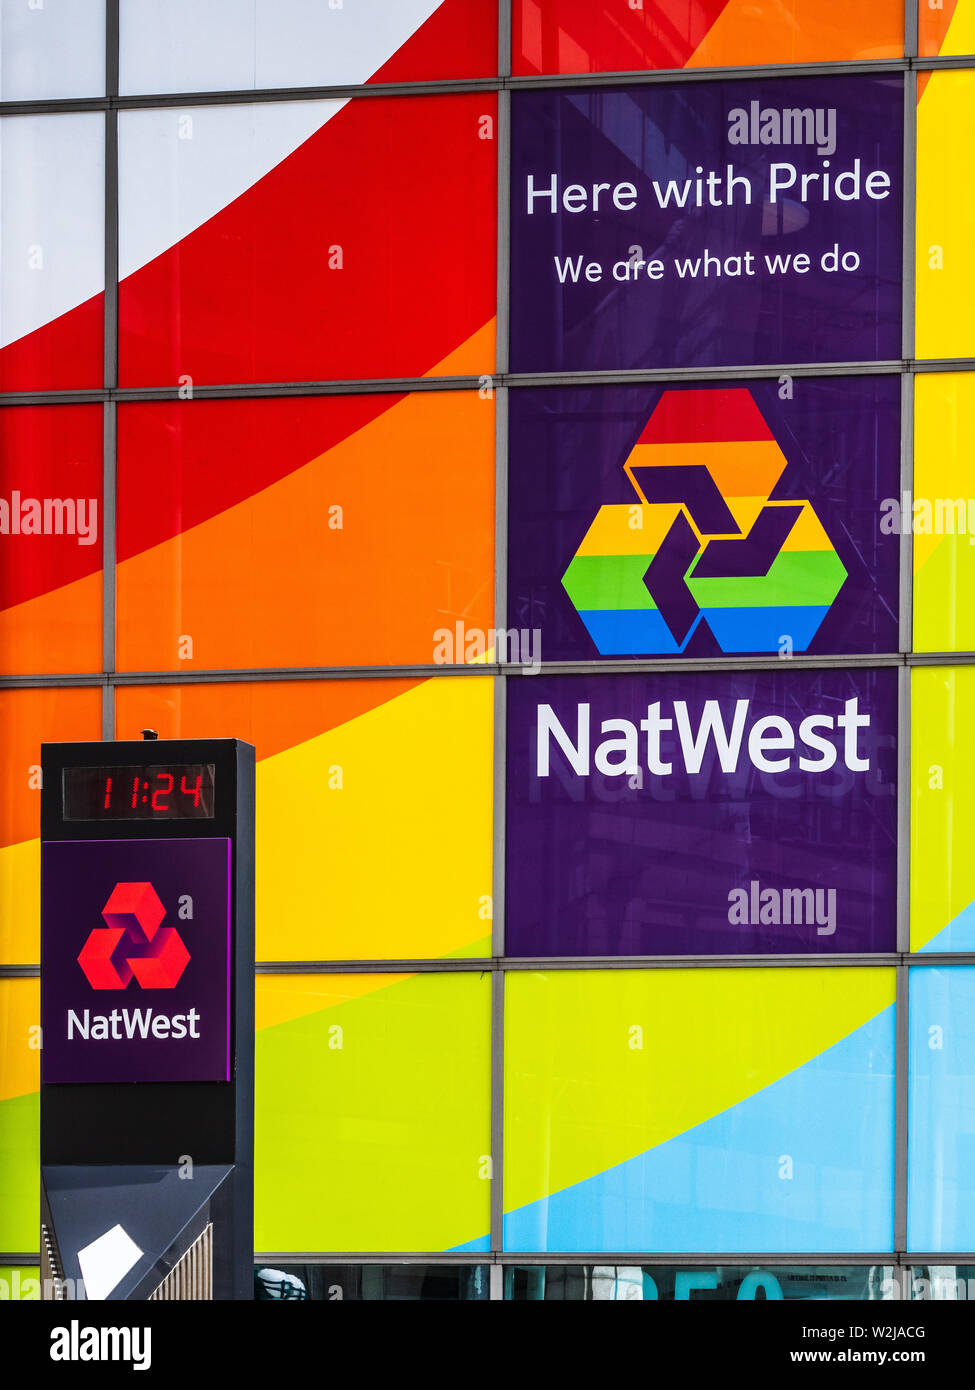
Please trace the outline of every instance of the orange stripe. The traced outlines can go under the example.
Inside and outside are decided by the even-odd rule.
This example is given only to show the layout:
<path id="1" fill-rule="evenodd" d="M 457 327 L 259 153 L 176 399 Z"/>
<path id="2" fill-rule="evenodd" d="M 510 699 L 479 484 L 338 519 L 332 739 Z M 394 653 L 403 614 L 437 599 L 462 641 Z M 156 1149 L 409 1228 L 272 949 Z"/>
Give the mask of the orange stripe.
<path id="1" fill-rule="evenodd" d="M 101 671 L 101 625 L 102 573 L 98 572 L 0 611 L 0 674 L 85 673 Z"/>
<path id="2" fill-rule="evenodd" d="M 0 690 L 0 845 L 8 845 L 37 837 L 40 825 L 40 787 L 36 770 L 40 763 L 41 742 L 99 739 L 101 727 L 101 691 L 96 688 L 44 689 Z"/>
<path id="3" fill-rule="evenodd" d="M 687 68 L 814 61 L 895 58 L 903 55 L 903 6 L 899 0 L 872 0 L 869 4 L 855 5 L 846 0 L 795 0 L 778 4 L 756 4 L 754 0 L 730 0 L 687 63 Z"/>

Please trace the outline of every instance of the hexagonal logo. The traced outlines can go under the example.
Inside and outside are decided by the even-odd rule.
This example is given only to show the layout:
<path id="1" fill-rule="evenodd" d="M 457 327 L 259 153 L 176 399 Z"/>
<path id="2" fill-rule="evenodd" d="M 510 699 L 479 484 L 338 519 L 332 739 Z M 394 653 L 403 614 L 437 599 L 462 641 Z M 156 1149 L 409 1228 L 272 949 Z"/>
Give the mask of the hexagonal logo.
<path id="1" fill-rule="evenodd" d="M 134 975 L 142 989 L 171 989 L 176 985 L 190 959 L 190 955 L 177 930 L 171 927 L 160 927 L 166 910 L 150 882 L 118 882 L 101 912 L 107 927 L 92 929 L 77 959 L 90 985 L 97 990 L 126 988 Z M 121 953 L 123 938 L 139 948 L 133 953 Z"/>
<path id="2" fill-rule="evenodd" d="M 698 422 L 715 418 L 713 392 L 665 390 L 622 468 L 634 492 L 634 502 L 601 506 L 561 580 L 600 655 L 671 655 L 681 653 L 703 623 L 724 653 L 775 652 L 788 640 L 790 651 L 806 651 L 847 578 L 847 572 L 809 500 L 772 500 L 787 461 L 747 388 L 723 390 L 721 427 L 706 438 Z"/>

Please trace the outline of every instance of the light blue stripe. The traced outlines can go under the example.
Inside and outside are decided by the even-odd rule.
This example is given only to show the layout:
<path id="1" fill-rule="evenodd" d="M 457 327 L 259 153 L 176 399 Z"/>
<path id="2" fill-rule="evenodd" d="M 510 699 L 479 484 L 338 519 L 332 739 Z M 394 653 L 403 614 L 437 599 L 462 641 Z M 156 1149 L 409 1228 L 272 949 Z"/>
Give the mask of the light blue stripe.
<path id="1" fill-rule="evenodd" d="M 967 965 L 939 967 L 914 967 L 910 973 L 910 1030 L 908 1248 L 919 1251 L 958 1251 L 975 1249 L 975 971 Z"/>

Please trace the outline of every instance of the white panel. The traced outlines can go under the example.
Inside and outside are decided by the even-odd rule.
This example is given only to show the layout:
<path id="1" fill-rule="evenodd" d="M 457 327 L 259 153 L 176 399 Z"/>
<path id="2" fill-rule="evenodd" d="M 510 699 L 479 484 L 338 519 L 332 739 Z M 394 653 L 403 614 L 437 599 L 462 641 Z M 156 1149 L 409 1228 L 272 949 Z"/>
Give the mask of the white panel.
<path id="1" fill-rule="evenodd" d="M 265 175 L 336 114 L 345 102 L 321 101 L 121 112 L 119 119 L 119 276 L 124 278 L 187 235 Z"/>
<path id="2" fill-rule="evenodd" d="M 120 0 L 120 90 L 126 94 L 361 84 L 369 79 L 439 7 L 441 0 Z"/>
<path id="3" fill-rule="evenodd" d="M 102 291 L 104 278 L 103 198 L 104 194 L 104 116 L 99 113 L 5 117 L 0 124 L 0 345 L 6 345 Z"/>
<path id="4" fill-rule="evenodd" d="M 29 100 L 104 95 L 105 57 L 105 0 L 0 0 L 0 101 Z"/>
<path id="5" fill-rule="evenodd" d="M 106 1300 L 122 1279 L 134 1266 L 142 1256 L 143 1252 L 119 1223 L 77 1252 L 85 1288 L 86 1299 L 93 1301 Z"/>

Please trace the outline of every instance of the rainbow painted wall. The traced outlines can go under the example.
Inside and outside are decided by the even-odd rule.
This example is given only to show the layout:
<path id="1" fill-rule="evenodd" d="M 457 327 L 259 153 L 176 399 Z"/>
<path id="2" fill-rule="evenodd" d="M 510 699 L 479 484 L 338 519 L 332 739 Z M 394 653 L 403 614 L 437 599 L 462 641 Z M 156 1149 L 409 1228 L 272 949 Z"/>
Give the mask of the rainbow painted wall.
<path id="1" fill-rule="evenodd" d="M 975 1179 L 966 1160 L 975 1131 L 975 781 L 975 472 L 975 181 L 975 0 L 905 8 L 894 0 L 703 0 L 698 4 L 514 0 L 510 12 L 466 0 L 369 0 L 369 21 L 317 32 L 298 3 L 278 6 L 282 37 L 218 47 L 191 2 L 121 7 L 119 93 L 107 111 L 101 3 L 1 30 L 0 149 L 13 194 L 0 215 L 0 497 L 22 520 L 0 525 L 0 1263 L 29 1266 L 38 1243 L 39 747 L 45 740 L 236 735 L 257 745 L 257 1042 L 256 1241 L 259 1252 L 581 1253 L 901 1254 L 975 1249 Z M 651 675 L 650 656 L 682 656 L 645 579 L 681 503 L 649 503 L 629 468 L 709 469 L 742 535 L 765 507 L 803 509 L 772 567 L 733 578 L 684 578 L 722 647 L 703 667 L 732 670 L 755 646 L 753 608 L 777 631 L 807 613 L 806 650 L 841 588 L 863 578 L 808 497 L 789 494 L 788 449 L 752 404 L 725 410 L 720 439 L 696 427 L 694 390 L 681 391 L 681 434 L 660 437 L 652 414 L 619 471 L 633 498 L 609 500 L 557 555 L 551 536 L 575 500 L 552 483 L 552 533 L 531 533 L 553 579 L 547 598 L 507 587 L 509 398 L 522 387 L 604 385 L 601 374 L 509 377 L 505 175 L 510 85 L 561 76 L 572 91 L 596 75 L 746 80 L 751 66 L 842 64 L 895 74 L 909 120 L 904 360 L 831 365 L 825 374 L 900 377 L 903 465 L 896 508 L 901 539 L 900 645 L 842 660 L 898 667 L 901 819 L 898 948 L 872 959 L 717 961 L 505 956 L 505 868 L 526 851 L 505 834 L 506 689 L 532 677 L 497 644 L 497 633 L 551 620 L 621 666 Z M 88 499 L 99 521 L 95 538 L 23 525 L 23 499 Z M 898 1218 L 896 1113 L 908 1106 L 906 1218 Z M 118 158 L 118 227 L 104 217 L 105 132 Z M 773 381 L 802 363 L 738 367 Z M 203 26 L 192 54 L 178 40 L 184 21 Z M 437 655 L 457 631 L 485 639 Z M 535 865 L 539 878 L 573 870 L 563 860 Z M 77 112 L 50 105 L 77 96 L 97 103 Z M 105 286 L 106 236 L 120 274 Z M 775 633 L 757 645 L 776 667 Z"/>

